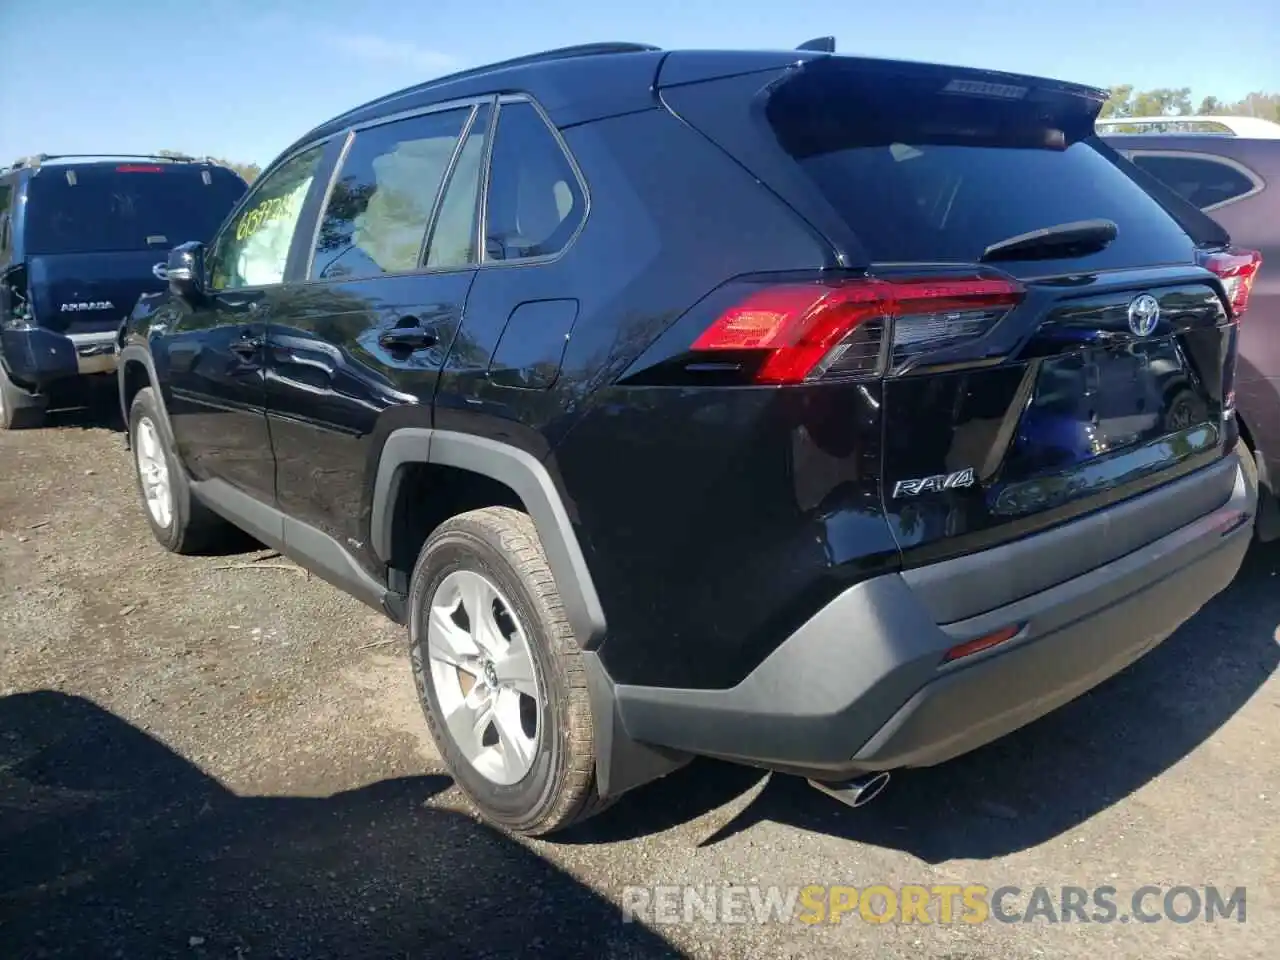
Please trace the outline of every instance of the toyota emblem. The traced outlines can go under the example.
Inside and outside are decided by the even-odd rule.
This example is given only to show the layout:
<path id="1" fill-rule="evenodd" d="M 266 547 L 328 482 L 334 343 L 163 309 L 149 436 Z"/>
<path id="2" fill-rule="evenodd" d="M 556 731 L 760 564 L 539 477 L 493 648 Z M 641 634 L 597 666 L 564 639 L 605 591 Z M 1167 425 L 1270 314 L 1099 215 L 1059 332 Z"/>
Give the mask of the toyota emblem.
<path id="1" fill-rule="evenodd" d="M 1131 331 L 1138 337 L 1145 337 L 1150 335 L 1155 329 L 1158 324 L 1160 316 L 1160 306 L 1156 298 L 1148 294 L 1144 294 L 1135 298 L 1128 307 L 1128 324 Z"/>

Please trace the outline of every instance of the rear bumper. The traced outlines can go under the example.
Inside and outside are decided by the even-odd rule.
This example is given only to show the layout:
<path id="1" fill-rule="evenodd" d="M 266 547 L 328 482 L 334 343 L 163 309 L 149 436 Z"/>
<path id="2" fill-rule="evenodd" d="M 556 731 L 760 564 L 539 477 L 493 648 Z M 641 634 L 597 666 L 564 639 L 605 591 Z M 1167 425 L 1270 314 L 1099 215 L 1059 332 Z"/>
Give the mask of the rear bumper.
<path id="1" fill-rule="evenodd" d="M 4 330 L 0 337 L 5 366 L 14 380 L 28 387 L 41 390 L 60 381 L 85 375 L 114 372 L 116 365 L 116 331 L 64 334 L 40 328 Z"/>
<path id="2" fill-rule="evenodd" d="M 987 582 L 1024 582 L 1027 565 L 1053 568 L 1060 545 L 1117 522 L 1136 508 L 1126 503 L 1045 533 L 975 555 L 904 573 L 880 576 L 847 589 L 795 632 L 737 686 L 721 690 L 690 690 L 618 685 L 611 688 L 617 728 L 628 740 L 663 748 L 667 755 L 710 755 L 831 781 L 865 771 L 937 764 L 1015 730 L 1081 694 L 1148 652 L 1232 581 L 1250 544 L 1256 499 L 1254 483 L 1233 457 L 1146 495 L 1141 510 L 1184 504 L 1209 489 L 1222 490 L 1225 470 L 1229 496 L 1182 526 L 1094 568 L 965 619 L 939 623 L 939 612 L 956 608 L 955 582 L 972 581 L 978 568 Z M 1014 640 L 948 664 L 943 657 L 953 646 L 1015 624 L 1022 628 Z M 631 779 L 615 769 L 615 782 Z"/>

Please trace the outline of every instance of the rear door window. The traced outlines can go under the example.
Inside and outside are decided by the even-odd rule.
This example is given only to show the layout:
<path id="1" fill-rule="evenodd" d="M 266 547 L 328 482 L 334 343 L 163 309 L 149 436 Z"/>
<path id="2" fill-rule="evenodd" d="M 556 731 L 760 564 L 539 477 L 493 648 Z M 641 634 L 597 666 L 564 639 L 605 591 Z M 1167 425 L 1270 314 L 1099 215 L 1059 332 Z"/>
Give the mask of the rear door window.
<path id="1" fill-rule="evenodd" d="M 43 168 L 29 181 L 25 214 L 26 247 L 33 254 L 59 254 L 166 249 L 193 240 L 208 242 L 229 211 L 245 192 L 245 184 L 238 176 L 222 167 L 140 162 L 86 166 L 50 165 Z"/>
<path id="2" fill-rule="evenodd" d="M 439 189 L 457 148 L 459 136 L 473 109 L 468 107 L 391 122 L 357 132 L 345 155 L 337 180 L 333 183 L 320 227 L 310 273 L 313 280 L 355 279 L 416 269 L 421 263 L 425 238 Z"/>
<path id="3" fill-rule="evenodd" d="M 937 84 L 910 84 L 833 71 L 783 85 L 771 98 L 765 114 L 779 142 L 857 236 L 874 262 L 974 262 L 990 244 L 1024 233 L 1069 222 L 1099 218 L 1115 221 L 1120 235 L 1106 250 L 1072 261 L 1086 267 L 1105 268 L 1190 260 L 1191 240 L 1157 202 L 1094 147 L 1090 125 L 1080 122 L 1077 105 L 1064 102 L 1059 121 L 1052 110 L 1015 100 L 950 93 Z"/>
<path id="4" fill-rule="evenodd" d="M 1131 152 L 1130 158 L 1134 164 L 1159 179 L 1184 198 L 1202 210 L 1212 209 L 1255 192 L 1259 187 L 1259 181 L 1237 165 L 1221 158 L 1186 154 Z"/>

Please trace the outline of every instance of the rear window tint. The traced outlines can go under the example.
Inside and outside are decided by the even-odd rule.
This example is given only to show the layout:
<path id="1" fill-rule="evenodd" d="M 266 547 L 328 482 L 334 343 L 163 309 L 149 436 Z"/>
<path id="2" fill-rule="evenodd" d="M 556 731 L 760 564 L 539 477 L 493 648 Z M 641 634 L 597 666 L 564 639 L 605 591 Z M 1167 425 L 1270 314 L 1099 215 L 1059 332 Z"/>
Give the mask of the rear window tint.
<path id="1" fill-rule="evenodd" d="M 1104 218 L 1118 223 L 1119 237 L 1107 249 L 1072 262 L 1096 268 L 1183 261 L 1191 257 L 1191 240 L 1159 204 L 1094 147 L 1074 115 L 1067 124 L 1055 121 L 1052 109 L 1024 103 L 899 88 L 895 95 L 837 76 L 774 93 L 766 114 L 781 144 L 860 239 L 873 262 L 973 262 L 987 246 L 1010 237 L 1067 222 Z"/>
<path id="2" fill-rule="evenodd" d="M 208 241 L 246 188 L 242 180 L 227 169 L 212 167 L 174 167 L 164 164 L 125 164 L 88 167 L 48 166 L 29 182 L 25 214 L 26 245 L 33 254 L 84 253 L 168 248 L 190 240 Z"/>

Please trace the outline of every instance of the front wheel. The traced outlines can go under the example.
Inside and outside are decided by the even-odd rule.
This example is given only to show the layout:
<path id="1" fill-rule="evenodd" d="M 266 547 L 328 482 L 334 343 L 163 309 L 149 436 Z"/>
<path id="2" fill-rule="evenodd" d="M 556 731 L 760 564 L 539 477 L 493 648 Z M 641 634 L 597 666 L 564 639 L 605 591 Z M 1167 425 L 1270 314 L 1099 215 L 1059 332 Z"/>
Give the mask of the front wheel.
<path id="1" fill-rule="evenodd" d="M 457 783 L 487 819 L 518 834 L 541 835 L 581 820 L 598 810 L 592 719 L 582 659 L 532 521 L 521 511 L 496 507 L 473 511 L 445 521 L 429 538 L 416 565 L 410 587 L 410 635 L 413 675 L 431 734 Z"/>
<path id="2" fill-rule="evenodd" d="M 209 548 L 228 532 L 229 525 L 193 496 L 189 483 L 163 424 L 160 407 L 150 387 L 139 390 L 131 405 L 129 415 L 129 437 L 135 460 L 137 482 L 147 519 L 157 541 L 168 551 L 181 554 L 199 553 Z"/>

